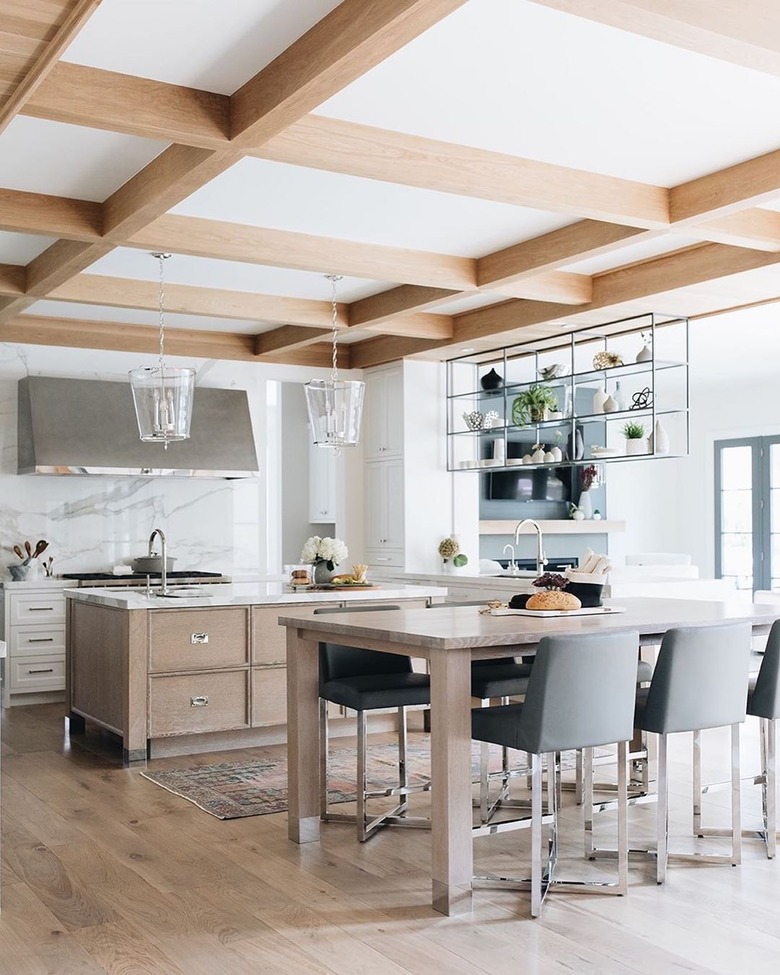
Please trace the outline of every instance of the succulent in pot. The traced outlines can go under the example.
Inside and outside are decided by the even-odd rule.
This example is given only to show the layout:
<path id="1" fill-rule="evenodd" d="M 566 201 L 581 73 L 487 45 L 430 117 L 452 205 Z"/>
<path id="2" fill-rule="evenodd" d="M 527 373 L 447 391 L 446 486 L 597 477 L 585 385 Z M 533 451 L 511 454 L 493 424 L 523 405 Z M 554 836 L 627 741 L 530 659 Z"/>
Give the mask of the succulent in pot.
<path id="1" fill-rule="evenodd" d="M 639 454 L 647 452 L 647 444 L 645 428 L 643 424 L 635 422 L 627 422 L 623 427 L 621 431 L 626 440 L 626 454 Z"/>

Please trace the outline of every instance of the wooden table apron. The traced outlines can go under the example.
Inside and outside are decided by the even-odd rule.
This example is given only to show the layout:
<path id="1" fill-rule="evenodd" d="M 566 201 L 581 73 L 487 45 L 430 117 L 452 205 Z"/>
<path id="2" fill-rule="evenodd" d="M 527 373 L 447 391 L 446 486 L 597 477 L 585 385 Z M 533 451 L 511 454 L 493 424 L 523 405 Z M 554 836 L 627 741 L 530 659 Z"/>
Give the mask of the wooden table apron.
<path id="1" fill-rule="evenodd" d="M 666 630 L 675 627 L 750 622 L 755 633 L 766 632 L 780 613 L 780 606 L 664 599 L 632 598 L 618 601 L 627 611 L 616 615 L 564 618 L 494 617 L 479 614 L 475 606 L 339 614 L 335 616 L 300 618 L 280 615 L 279 622 L 287 627 L 289 838 L 299 844 L 318 840 L 320 833 L 319 806 L 319 748 L 311 745 L 319 740 L 318 709 L 318 642 L 326 641 L 426 659 L 430 667 L 431 682 L 432 844 L 432 905 L 438 912 L 451 915 L 470 912 L 473 867 L 471 829 L 472 822 L 470 661 L 533 652 L 544 635 L 637 631 L 643 644 L 658 643 Z"/>

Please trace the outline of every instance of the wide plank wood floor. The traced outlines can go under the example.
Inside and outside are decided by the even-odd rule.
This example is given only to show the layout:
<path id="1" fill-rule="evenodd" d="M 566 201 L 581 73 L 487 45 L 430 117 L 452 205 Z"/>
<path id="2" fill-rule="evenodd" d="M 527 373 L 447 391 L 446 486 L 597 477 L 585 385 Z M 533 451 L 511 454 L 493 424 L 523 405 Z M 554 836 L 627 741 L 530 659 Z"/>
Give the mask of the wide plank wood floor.
<path id="1" fill-rule="evenodd" d="M 526 896 L 510 891 L 476 891 L 473 916 L 446 919 L 430 909 L 430 836 L 418 830 L 387 830 L 364 845 L 355 844 L 351 827 L 326 825 L 321 843 L 298 848 L 286 840 L 286 814 L 220 821 L 121 766 L 116 741 L 93 730 L 70 741 L 64 730 L 60 704 L 2 711 L 2 875 L 0 929 L 0 975 L 368 975 L 510 975 L 722 973 L 776 973 L 780 964 L 780 863 L 767 860 L 759 841 L 745 841 L 742 867 L 671 865 L 663 887 L 654 884 L 649 865 L 632 865 L 630 894 L 625 898 L 551 893 L 541 920 L 531 920 Z M 524 873 L 526 832 L 479 840 L 476 846 L 478 869 Z M 686 840 L 689 738 L 677 735 L 673 746 L 674 846 L 693 848 L 693 839 Z M 581 861 L 577 813 L 568 794 L 561 876 L 594 869 Z M 724 736 L 705 738 L 705 773 L 722 779 L 717 760 L 726 753 Z M 633 839 L 652 834 L 654 806 L 632 809 Z M 744 743 L 745 771 L 755 771 L 755 729 L 746 725 Z M 745 785 L 745 820 L 757 822 L 758 790 Z M 707 812 L 714 822 L 726 807 L 728 791 L 714 795 Z M 224 752 L 198 758 L 209 763 L 249 756 L 249 752 Z M 178 757 L 149 764 L 171 766 L 192 764 Z M 607 817 L 599 833 L 606 844 L 612 839 Z"/>

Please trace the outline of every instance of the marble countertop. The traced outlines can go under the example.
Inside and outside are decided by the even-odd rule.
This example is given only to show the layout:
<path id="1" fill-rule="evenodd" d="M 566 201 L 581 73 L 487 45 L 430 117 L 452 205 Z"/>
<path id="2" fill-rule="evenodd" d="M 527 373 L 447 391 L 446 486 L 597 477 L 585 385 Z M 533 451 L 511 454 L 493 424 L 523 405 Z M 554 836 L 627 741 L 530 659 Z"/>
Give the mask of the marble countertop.
<path id="1" fill-rule="evenodd" d="M 242 583 L 179 587 L 180 595 L 163 597 L 154 595 L 147 597 L 145 589 L 113 587 L 65 589 L 67 598 L 99 605 L 129 610 L 168 609 L 261 605 L 306 605 L 319 602 L 407 599 L 426 597 L 446 597 L 447 587 L 391 584 L 380 585 L 375 588 L 357 589 L 344 588 L 324 590 L 292 590 L 286 584 L 279 582 L 263 583 Z"/>

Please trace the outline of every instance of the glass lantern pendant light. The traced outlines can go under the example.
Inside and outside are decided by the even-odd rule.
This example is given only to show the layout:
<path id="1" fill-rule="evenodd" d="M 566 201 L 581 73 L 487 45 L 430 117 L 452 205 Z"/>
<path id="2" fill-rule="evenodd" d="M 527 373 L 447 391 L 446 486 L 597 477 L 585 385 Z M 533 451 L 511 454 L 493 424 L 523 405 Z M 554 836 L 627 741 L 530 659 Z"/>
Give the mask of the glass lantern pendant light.
<path id="1" fill-rule="evenodd" d="M 341 279 L 341 275 L 326 275 L 332 286 L 331 304 L 332 308 L 332 369 L 331 378 L 327 380 L 310 380 L 304 387 L 309 417 L 314 444 L 338 448 L 357 444 L 359 439 L 365 383 L 358 381 L 340 381 L 338 377 L 337 354 L 338 323 L 337 318 L 336 283 Z"/>
<path id="2" fill-rule="evenodd" d="M 195 370 L 191 368 L 169 368 L 165 366 L 164 349 L 164 262 L 171 254 L 153 253 L 159 262 L 159 360 L 157 366 L 140 367 L 129 372 L 140 438 L 143 442 L 162 443 L 166 451 L 169 443 L 189 439 L 194 390 Z"/>

